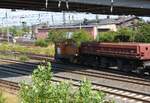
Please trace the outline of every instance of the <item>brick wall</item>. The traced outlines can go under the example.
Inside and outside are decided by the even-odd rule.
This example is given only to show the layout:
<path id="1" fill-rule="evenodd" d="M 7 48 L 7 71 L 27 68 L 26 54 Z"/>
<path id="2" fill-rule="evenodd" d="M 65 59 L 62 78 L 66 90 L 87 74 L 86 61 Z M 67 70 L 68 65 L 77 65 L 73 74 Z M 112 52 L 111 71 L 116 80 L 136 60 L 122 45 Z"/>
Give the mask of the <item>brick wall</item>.
<path id="1" fill-rule="evenodd" d="M 41 28 L 39 30 L 38 28 L 38 33 L 36 34 L 36 38 L 39 39 L 44 39 L 48 37 L 48 31 L 53 29 L 55 28 L 52 28 L 46 29 L 42 28 L 44 29 Z M 93 39 L 97 33 L 94 32 L 98 32 L 94 30 L 96 29 L 93 27 L 83 27 L 82 29 L 83 29 L 90 33 L 92 35 Z M 64 30 L 68 32 L 74 32 L 78 30 L 80 30 L 80 27 L 76 28 L 56 28 L 54 29 L 56 30 Z"/>

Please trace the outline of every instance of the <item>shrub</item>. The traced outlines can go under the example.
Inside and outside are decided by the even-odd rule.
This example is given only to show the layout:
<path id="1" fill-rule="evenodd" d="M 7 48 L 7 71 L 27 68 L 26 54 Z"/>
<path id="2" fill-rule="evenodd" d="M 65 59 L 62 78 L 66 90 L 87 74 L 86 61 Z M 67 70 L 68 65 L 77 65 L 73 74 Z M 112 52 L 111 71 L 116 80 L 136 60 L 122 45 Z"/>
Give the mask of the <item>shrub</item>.
<path id="1" fill-rule="evenodd" d="M 48 37 L 47 40 L 48 42 L 53 43 L 67 40 L 68 39 L 72 39 L 73 40 L 79 45 L 83 42 L 89 41 L 93 40 L 92 36 L 86 31 L 82 29 L 80 30 L 78 30 L 74 32 L 71 36 L 71 38 L 68 38 L 68 36 L 67 31 L 63 30 L 53 30 L 49 31 Z"/>
<path id="2" fill-rule="evenodd" d="M 135 42 L 147 42 L 147 39 L 146 41 L 147 37 L 145 35 L 141 34 L 137 34 L 135 37 Z"/>
<path id="3" fill-rule="evenodd" d="M 116 32 L 108 31 L 110 32 L 103 32 L 98 34 L 96 38 L 96 41 L 103 42 L 113 42 L 114 40 L 114 38 L 116 34 Z"/>
<path id="4" fill-rule="evenodd" d="M 110 31 L 101 33 L 99 34 L 98 35 L 96 39 L 97 41 L 104 42 L 127 42 L 134 41 L 135 37 L 136 31 L 133 30 L 129 28 L 121 28 L 116 32 Z"/>
<path id="5" fill-rule="evenodd" d="M 48 46 L 48 42 L 45 41 L 47 40 L 41 39 L 40 39 L 36 41 L 35 44 L 37 46 L 43 47 L 47 47 Z"/>
<path id="6" fill-rule="evenodd" d="M 51 65 L 49 62 L 47 66 L 38 66 L 38 69 L 35 69 L 32 75 L 32 84 L 30 85 L 26 84 L 28 83 L 22 82 L 20 85 L 20 92 L 21 102 L 24 103 L 105 103 L 105 95 L 103 92 L 99 91 L 94 91 L 93 92 L 91 83 L 86 79 L 82 82 L 81 83 L 81 87 L 80 85 L 79 89 L 73 87 L 71 83 L 67 82 L 55 83 L 54 84 L 51 80 L 53 76 L 52 72 L 51 71 Z M 109 103 L 111 103 L 110 101 Z"/>
<path id="7" fill-rule="evenodd" d="M 7 98 L 4 98 L 3 94 L 0 90 L 0 103 L 5 103 L 6 99 Z"/>
<path id="8" fill-rule="evenodd" d="M 67 39 L 67 35 L 65 30 L 50 30 L 48 36 L 48 37 L 46 41 L 51 42 L 49 43 L 53 43 L 66 40 Z"/>
<path id="9" fill-rule="evenodd" d="M 135 37 L 136 31 L 132 30 L 134 29 L 126 28 L 121 28 L 117 31 L 117 35 L 114 37 L 114 41 L 125 42 L 127 42 L 134 41 Z"/>
<path id="10" fill-rule="evenodd" d="M 93 39 L 94 38 L 90 35 L 91 34 L 86 31 L 82 29 L 80 30 L 78 30 L 73 33 L 72 38 L 77 44 L 78 46 L 83 42 L 92 41 Z"/>
<path id="11" fill-rule="evenodd" d="M 114 38 L 114 41 L 121 42 L 129 42 L 130 40 L 130 36 L 125 34 L 126 35 L 122 34 L 124 35 L 120 34 L 118 36 L 117 34 Z"/>
<path id="12" fill-rule="evenodd" d="M 135 37 L 135 41 L 137 42 L 141 42 L 150 43 L 150 24 L 143 24 L 138 28 L 138 32 L 136 36 Z"/>

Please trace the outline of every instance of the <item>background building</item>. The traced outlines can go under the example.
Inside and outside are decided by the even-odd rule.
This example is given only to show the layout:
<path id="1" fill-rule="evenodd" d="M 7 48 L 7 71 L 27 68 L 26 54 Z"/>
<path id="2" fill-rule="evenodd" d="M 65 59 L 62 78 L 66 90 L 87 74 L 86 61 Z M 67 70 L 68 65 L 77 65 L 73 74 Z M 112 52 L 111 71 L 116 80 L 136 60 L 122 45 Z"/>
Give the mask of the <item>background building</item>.
<path id="1" fill-rule="evenodd" d="M 115 18 L 117 19 L 107 17 L 106 19 L 89 20 L 85 19 L 83 22 L 74 24 L 57 25 L 48 27 L 38 27 L 35 34 L 36 34 L 36 38 L 39 39 L 43 39 L 47 37 L 48 35 L 48 31 L 55 29 L 56 30 L 64 30 L 68 32 L 73 32 L 79 29 L 83 29 L 90 33 L 95 39 L 97 35 L 98 34 L 102 32 L 113 31 L 117 31 L 119 28 L 124 27 L 129 27 L 133 28 L 136 27 L 136 26 L 140 20 L 138 17 L 134 16 L 130 16 L 128 17 L 123 17 Z"/>

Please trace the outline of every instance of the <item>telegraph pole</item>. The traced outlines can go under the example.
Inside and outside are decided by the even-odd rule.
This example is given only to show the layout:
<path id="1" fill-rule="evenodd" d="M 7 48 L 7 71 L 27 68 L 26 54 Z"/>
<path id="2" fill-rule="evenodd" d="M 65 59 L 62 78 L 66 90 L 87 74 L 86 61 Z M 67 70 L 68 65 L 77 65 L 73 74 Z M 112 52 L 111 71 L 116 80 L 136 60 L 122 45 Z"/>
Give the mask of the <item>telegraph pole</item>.
<path id="1" fill-rule="evenodd" d="M 8 22 L 6 23 L 7 33 L 7 41 L 9 42 L 10 41 L 9 38 L 9 29 Z M 6 15 L 5 16 L 7 22 L 8 20 L 8 15 L 6 10 Z"/>
<path id="2" fill-rule="evenodd" d="M 66 15 L 64 10 L 63 12 L 63 24 L 65 27 L 66 23 Z"/>
<path id="3" fill-rule="evenodd" d="M 52 23 L 53 27 L 54 25 L 54 19 L 53 15 L 51 15 Z"/>
<path id="4" fill-rule="evenodd" d="M 3 29 L 4 25 L 3 27 L 4 23 L 3 24 L 5 17 L 3 17 L 2 20 L 2 38 L 4 38 L 4 34 Z"/>

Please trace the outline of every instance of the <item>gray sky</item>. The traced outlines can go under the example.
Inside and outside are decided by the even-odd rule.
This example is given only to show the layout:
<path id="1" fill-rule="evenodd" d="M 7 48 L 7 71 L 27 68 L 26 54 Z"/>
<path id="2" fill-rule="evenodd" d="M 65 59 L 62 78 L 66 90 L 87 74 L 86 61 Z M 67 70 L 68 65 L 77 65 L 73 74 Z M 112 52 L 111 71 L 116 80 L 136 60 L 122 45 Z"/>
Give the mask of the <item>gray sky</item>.
<path id="1" fill-rule="evenodd" d="M 51 26 L 54 22 L 54 24 L 62 24 L 63 22 L 63 14 L 62 12 L 58 13 L 54 12 L 50 12 L 34 11 L 26 11 L 20 10 L 12 11 L 9 9 L 0 9 L 0 27 L 9 26 L 16 26 L 21 25 L 21 23 L 22 21 L 27 22 L 27 25 L 31 25 L 35 24 L 44 23 L 48 22 Z M 66 22 L 71 22 L 77 20 L 83 20 L 84 18 L 91 19 L 95 19 L 95 14 L 78 13 L 76 12 L 73 13 L 69 12 L 71 13 L 66 13 Z M 105 15 L 101 15 L 99 14 L 98 16 L 100 19 L 108 17 Z M 150 17 L 145 17 L 144 20 L 150 20 Z M 119 16 L 110 16 L 113 18 L 114 18 Z"/>

